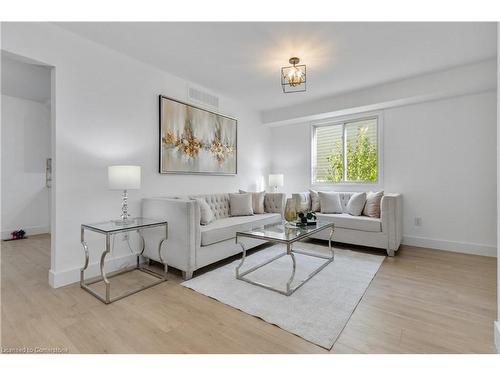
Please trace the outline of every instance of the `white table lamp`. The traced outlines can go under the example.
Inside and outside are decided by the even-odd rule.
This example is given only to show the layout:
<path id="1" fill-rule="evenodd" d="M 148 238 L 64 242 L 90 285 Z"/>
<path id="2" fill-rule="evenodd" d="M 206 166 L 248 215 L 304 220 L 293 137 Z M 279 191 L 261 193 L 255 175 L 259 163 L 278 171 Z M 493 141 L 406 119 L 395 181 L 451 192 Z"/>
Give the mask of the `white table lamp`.
<path id="1" fill-rule="evenodd" d="M 141 166 L 116 165 L 118 166 L 108 166 L 108 184 L 110 190 L 123 190 L 122 199 L 122 213 L 120 217 L 121 218 L 120 222 L 125 223 L 129 221 L 128 204 L 127 190 L 140 189 L 141 183 Z"/>
<path id="2" fill-rule="evenodd" d="M 284 178 L 283 174 L 270 174 L 269 177 L 269 181 L 268 179 L 269 186 L 271 186 L 273 187 L 273 191 L 276 192 L 278 191 L 278 187 L 282 187 L 284 184 Z"/>

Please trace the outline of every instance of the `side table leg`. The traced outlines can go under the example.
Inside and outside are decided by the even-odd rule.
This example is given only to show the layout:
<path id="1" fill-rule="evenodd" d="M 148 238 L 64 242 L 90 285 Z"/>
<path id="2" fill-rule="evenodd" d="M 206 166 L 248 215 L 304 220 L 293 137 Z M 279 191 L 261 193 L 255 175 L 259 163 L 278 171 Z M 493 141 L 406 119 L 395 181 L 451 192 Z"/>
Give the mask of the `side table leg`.
<path id="1" fill-rule="evenodd" d="M 88 266 L 89 262 L 89 257 L 88 246 L 84 239 L 84 229 L 82 225 L 81 230 L 81 243 L 83 247 L 85 255 L 85 262 L 83 267 L 81 268 L 80 273 L 80 286 L 84 286 L 84 279 L 85 281 L 84 273 Z"/>
<path id="2" fill-rule="evenodd" d="M 111 303 L 110 298 L 110 283 L 106 275 L 104 268 L 105 260 L 106 256 L 110 253 L 110 236 L 108 233 L 106 236 L 106 248 L 104 252 L 102 253 L 100 263 L 100 270 L 102 278 L 105 284 L 106 292 L 106 297 L 105 299 L 107 304 Z"/>
<path id="3" fill-rule="evenodd" d="M 161 240 L 158 246 L 158 251 L 160 262 L 163 264 L 164 268 L 164 274 L 163 276 L 164 280 L 167 280 L 168 265 L 166 260 L 162 255 L 161 249 L 163 244 L 167 239 L 168 238 L 165 238 Z"/>
<path id="4" fill-rule="evenodd" d="M 141 240 L 141 249 L 139 253 L 137 253 L 136 264 L 136 268 L 139 268 L 140 266 L 140 258 L 143 254 L 145 250 L 145 240 L 140 230 L 137 230 L 137 234 L 138 234 Z"/>

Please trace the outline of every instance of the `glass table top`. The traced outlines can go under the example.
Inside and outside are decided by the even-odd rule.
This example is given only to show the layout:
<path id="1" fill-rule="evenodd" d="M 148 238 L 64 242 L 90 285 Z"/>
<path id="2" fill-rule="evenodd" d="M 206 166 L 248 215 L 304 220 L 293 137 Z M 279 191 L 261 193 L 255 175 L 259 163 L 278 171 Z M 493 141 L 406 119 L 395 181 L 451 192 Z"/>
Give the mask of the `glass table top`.
<path id="1" fill-rule="evenodd" d="M 82 227 L 92 230 L 104 233 L 109 233 L 139 229 L 147 227 L 161 226 L 167 224 L 167 221 L 163 220 L 145 218 L 139 217 L 134 218 L 130 218 L 127 222 L 121 222 L 119 219 L 115 220 L 111 220 L 103 222 L 88 224 L 82 224 Z"/>
<path id="2" fill-rule="evenodd" d="M 330 228 L 334 227 L 334 223 L 319 223 L 315 225 L 310 225 L 303 227 L 298 227 L 287 224 L 275 224 L 267 225 L 249 230 L 250 231 L 237 232 L 237 236 L 249 237 L 253 238 L 279 241 L 282 242 L 293 242 L 305 238 L 314 233 Z"/>

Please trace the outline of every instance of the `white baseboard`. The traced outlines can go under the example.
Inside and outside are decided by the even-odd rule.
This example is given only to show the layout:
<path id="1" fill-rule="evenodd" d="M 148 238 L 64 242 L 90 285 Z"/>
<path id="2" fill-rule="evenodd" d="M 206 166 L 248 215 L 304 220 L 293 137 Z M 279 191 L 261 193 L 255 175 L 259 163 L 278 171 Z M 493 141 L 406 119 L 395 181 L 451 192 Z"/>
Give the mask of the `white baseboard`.
<path id="1" fill-rule="evenodd" d="M 26 232 L 26 236 L 36 235 L 41 234 L 50 233 L 50 229 L 49 226 L 36 226 L 32 227 L 23 227 L 22 229 Z M 19 228 L 15 229 L 14 229 L 2 231 L 1 236 L 2 239 L 7 239 L 11 238 L 11 233 L 16 230 L 19 230 Z"/>
<path id="2" fill-rule="evenodd" d="M 427 238 L 408 235 L 403 235 L 402 244 L 406 245 L 436 249 L 456 252 L 477 255 L 496 257 L 497 255 L 497 247 L 483 244 L 460 242 Z"/>
<path id="3" fill-rule="evenodd" d="M 495 321 L 494 324 L 494 340 L 497 352 L 498 353 L 500 354 L 500 321 Z"/>
<path id="4" fill-rule="evenodd" d="M 70 269 L 56 272 L 51 269 L 49 272 L 49 285 L 54 288 L 58 288 L 64 286 L 75 283 L 80 281 L 80 268 Z M 126 267 L 132 266 L 136 264 L 136 256 L 132 254 L 122 255 L 122 256 L 106 260 L 105 266 L 106 273 L 113 272 Z M 100 275 L 100 262 L 90 263 L 85 273 L 85 277 L 86 279 L 98 276 Z"/>

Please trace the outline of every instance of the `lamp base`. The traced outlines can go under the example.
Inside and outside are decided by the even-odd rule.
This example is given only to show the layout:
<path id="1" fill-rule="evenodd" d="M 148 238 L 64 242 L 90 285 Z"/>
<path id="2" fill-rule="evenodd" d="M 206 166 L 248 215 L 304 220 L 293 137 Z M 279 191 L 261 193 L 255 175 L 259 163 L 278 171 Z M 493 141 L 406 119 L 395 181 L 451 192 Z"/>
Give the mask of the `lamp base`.
<path id="1" fill-rule="evenodd" d="M 126 225 L 133 224 L 135 221 L 135 219 L 130 219 L 130 215 L 128 212 L 128 197 L 127 190 L 124 190 L 122 196 L 122 213 L 120 217 L 120 219 L 114 220 L 113 219 L 113 223 L 116 225 L 121 225 L 125 226 Z"/>

